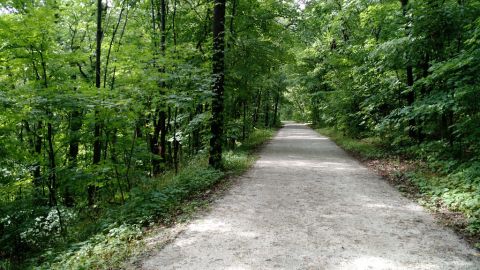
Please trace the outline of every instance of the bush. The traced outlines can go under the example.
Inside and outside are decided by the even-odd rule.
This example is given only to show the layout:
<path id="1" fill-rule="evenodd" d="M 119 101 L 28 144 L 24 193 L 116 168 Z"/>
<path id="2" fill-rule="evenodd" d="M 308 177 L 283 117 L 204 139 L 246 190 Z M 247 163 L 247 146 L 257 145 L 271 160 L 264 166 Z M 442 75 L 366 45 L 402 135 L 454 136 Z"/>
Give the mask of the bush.
<path id="1" fill-rule="evenodd" d="M 253 163 L 254 158 L 248 153 L 269 139 L 273 134 L 273 130 L 256 130 L 245 143 L 235 150 L 224 153 L 225 172 L 209 168 L 206 155 L 200 155 L 193 159 L 176 175 L 171 171 L 158 178 L 141 178 L 136 181 L 137 186 L 126 194 L 125 204 L 114 206 L 106 204 L 98 206 L 97 212 L 72 216 L 76 221 L 76 226 L 71 226 L 69 245 L 56 245 L 53 241 L 51 247 L 43 246 L 46 251 L 40 256 L 34 257 L 30 262 L 31 267 L 41 269 L 105 269 L 120 268 L 127 259 L 140 251 L 143 244 L 141 239 L 144 234 L 143 228 L 154 225 L 157 221 L 164 224 L 171 224 L 180 213 L 188 210 L 190 202 L 198 198 L 202 198 L 206 191 L 210 189 L 227 175 L 238 174 L 246 170 Z M 7 262 L 0 262 L 0 266 L 5 265 L 9 267 Z M 0 220 L 0 225 L 4 221 Z"/>

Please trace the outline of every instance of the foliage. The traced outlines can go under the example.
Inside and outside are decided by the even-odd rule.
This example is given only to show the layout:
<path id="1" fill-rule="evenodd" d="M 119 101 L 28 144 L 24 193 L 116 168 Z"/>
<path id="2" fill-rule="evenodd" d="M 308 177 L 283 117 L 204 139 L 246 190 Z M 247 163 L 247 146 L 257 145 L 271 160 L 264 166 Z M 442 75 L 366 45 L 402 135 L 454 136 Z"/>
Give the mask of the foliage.
<path id="1" fill-rule="evenodd" d="M 274 133 L 274 129 L 255 129 L 250 136 L 248 140 L 238 144 L 240 145 L 235 149 L 224 153 L 224 165 L 226 170 L 236 175 L 240 174 L 252 165 L 255 158 L 251 155 L 249 153 L 256 150 L 260 146 L 273 137 Z"/>
<path id="2" fill-rule="evenodd" d="M 25 246 L 31 246 L 31 241 L 35 241 L 44 250 L 39 257 L 34 257 L 28 261 L 29 267 L 44 269 L 62 269 L 66 267 L 70 269 L 104 269 L 119 268 L 132 256 L 142 251 L 142 238 L 146 233 L 145 229 L 159 222 L 168 225 L 175 221 L 179 214 L 188 210 L 194 200 L 202 200 L 205 192 L 213 188 L 227 175 L 237 175 L 248 169 L 255 159 L 251 152 L 270 139 L 273 134 L 272 130 L 257 130 L 251 138 L 244 143 L 250 148 L 239 148 L 229 152 L 224 156 L 226 167 L 225 173 L 208 167 L 206 155 L 200 155 L 194 159 L 177 174 L 171 171 L 158 178 L 146 178 L 134 189 L 129 192 L 129 196 L 123 204 L 103 209 L 97 208 L 94 216 L 71 216 L 67 219 L 67 215 L 63 214 L 64 220 L 69 222 L 69 238 L 59 239 L 53 236 L 61 237 L 58 226 L 58 216 L 53 213 L 43 219 L 38 218 L 34 221 L 23 213 L 18 213 L 23 219 L 9 216 L 0 221 L 1 225 L 5 232 L 15 234 L 12 230 L 24 236 Z M 11 246 L 11 239 L 6 239 L 5 233 L 5 241 L 6 247 Z M 54 229 L 55 233 L 50 230 L 42 230 L 42 226 L 47 226 Z M 48 221 L 50 215 L 54 215 L 53 219 L 57 221 Z M 34 227 L 31 222 L 40 223 Z M 64 211 L 73 211 L 66 208 Z"/>
<path id="3" fill-rule="evenodd" d="M 477 162 L 469 164 L 463 164 L 461 169 L 458 169 L 453 173 L 447 175 L 426 173 L 421 171 L 416 173 L 411 176 L 413 180 L 419 187 L 422 192 L 428 196 L 425 200 L 425 204 L 435 205 L 439 202 L 452 210 L 463 213 L 468 219 L 468 225 L 466 229 L 472 234 L 480 234 L 480 176 L 479 172 L 480 164 Z"/>
<path id="4" fill-rule="evenodd" d="M 119 226 L 126 226 L 125 235 L 136 232 L 137 227 L 161 220 L 166 223 L 175 216 L 185 201 L 191 200 L 213 185 L 225 174 L 240 173 L 253 161 L 247 152 L 272 134 L 262 131 L 279 125 L 281 104 L 286 87 L 285 66 L 294 60 L 286 44 L 295 42 L 291 25 L 298 10 L 294 1 L 228 1 L 225 40 L 225 108 L 222 125 L 225 131 L 221 141 L 225 148 L 233 151 L 225 155 L 226 173 L 207 167 L 205 161 L 211 137 L 212 109 L 212 3 L 205 1 L 154 0 L 150 1 L 128 0 L 97 1 L 97 6 L 86 0 L 34 1 L 1 1 L 0 9 L 0 262 L 13 268 L 23 266 L 30 257 L 33 265 L 44 260 L 48 269 L 50 261 L 57 260 L 58 266 L 76 262 L 67 255 L 61 255 L 63 250 L 87 254 L 105 239 L 105 251 L 116 245 L 117 235 L 111 239 L 104 236 Z M 82 257 L 82 262 L 95 268 L 94 258 Z M 81 248 L 70 248 L 75 243 L 86 243 Z M 109 255 L 98 261 L 107 261 Z"/>
<path id="5" fill-rule="evenodd" d="M 369 138 L 355 139 L 344 135 L 340 132 L 333 129 L 326 128 L 316 129 L 321 134 L 327 136 L 337 143 L 344 149 L 348 152 L 352 153 L 368 160 L 373 159 L 378 159 L 386 157 L 391 154 L 391 149 L 388 149 L 388 146 L 383 145 L 380 139 L 373 137 Z"/>
<path id="6" fill-rule="evenodd" d="M 377 1 L 360 0 L 356 1 L 329 0 L 308 2 L 299 21 L 299 36 L 305 43 L 295 51 L 296 64 L 289 68 L 289 83 L 287 95 L 290 99 L 286 111 L 293 112 L 293 118 L 311 122 L 314 126 L 328 128 L 324 132 L 332 129 L 336 131 L 328 134 L 347 149 L 368 158 L 379 158 L 383 156 L 394 155 L 421 161 L 427 165 L 429 173 L 421 173 L 412 177 L 433 202 L 438 202 L 464 214 L 471 219 L 470 226 L 471 231 L 478 233 L 478 210 L 480 206 L 478 199 L 478 157 L 480 153 L 480 109 L 478 105 L 480 91 L 478 77 L 480 56 L 480 6 L 478 1 L 433 1 L 397 0 Z"/>

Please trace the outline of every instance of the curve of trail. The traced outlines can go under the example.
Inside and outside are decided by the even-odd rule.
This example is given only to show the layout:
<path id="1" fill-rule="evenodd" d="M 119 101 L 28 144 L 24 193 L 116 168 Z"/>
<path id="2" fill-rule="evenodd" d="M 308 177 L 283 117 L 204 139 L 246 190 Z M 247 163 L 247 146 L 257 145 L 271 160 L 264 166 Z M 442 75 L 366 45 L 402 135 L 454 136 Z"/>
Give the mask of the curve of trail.
<path id="1" fill-rule="evenodd" d="M 405 198 L 388 184 L 348 155 L 331 141 L 303 125 L 291 123 L 286 125 L 264 149 L 255 165 L 227 194 L 212 205 L 211 211 L 194 221 L 171 243 L 143 262 L 143 269 L 480 269 L 480 258 L 474 255 L 475 251 L 469 247 L 451 231 L 437 224 L 433 217 L 416 204 Z"/>

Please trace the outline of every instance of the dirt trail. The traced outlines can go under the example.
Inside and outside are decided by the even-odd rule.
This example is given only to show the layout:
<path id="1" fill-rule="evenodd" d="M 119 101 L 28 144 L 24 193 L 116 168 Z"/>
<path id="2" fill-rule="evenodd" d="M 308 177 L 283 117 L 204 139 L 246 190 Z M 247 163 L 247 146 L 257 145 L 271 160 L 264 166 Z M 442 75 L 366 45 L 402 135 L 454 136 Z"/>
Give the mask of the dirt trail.
<path id="1" fill-rule="evenodd" d="M 174 241 L 143 262 L 142 269 L 480 269 L 480 258 L 475 255 L 476 251 L 470 248 L 450 230 L 438 225 L 432 217 L 418 205 L 401 196 L 395 189 L 348 155 L 331 141 L 303 125 L 291 123 L 285 126 L 265 148 L 256 164 L 225 196 L 214 203 L 210 212 L 190 223 Z"/>

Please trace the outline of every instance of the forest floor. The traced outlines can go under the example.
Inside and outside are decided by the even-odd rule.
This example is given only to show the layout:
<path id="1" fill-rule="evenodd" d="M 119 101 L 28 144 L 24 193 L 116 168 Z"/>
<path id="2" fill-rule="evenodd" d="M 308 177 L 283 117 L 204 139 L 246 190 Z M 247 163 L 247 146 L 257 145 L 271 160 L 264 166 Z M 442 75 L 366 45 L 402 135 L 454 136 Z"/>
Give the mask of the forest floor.
<path id="1" fill-rule="evenodd" d="M 161 246 L 136 265 L 144 269 L 480 269 L 480 256 L 451 230 L 439 224 L 432 215 L 417 204 L 404 197 L 384 180 L 342 150 L 331 141 L 304 125 L 288 123 L 262 151 L 259 159 L 251 170 L 237 180 L 227 192 L 212 204 L 209 211 L 200 214 L 188 224 L 181 225 L 157 237 L 167 239 Z"/>

